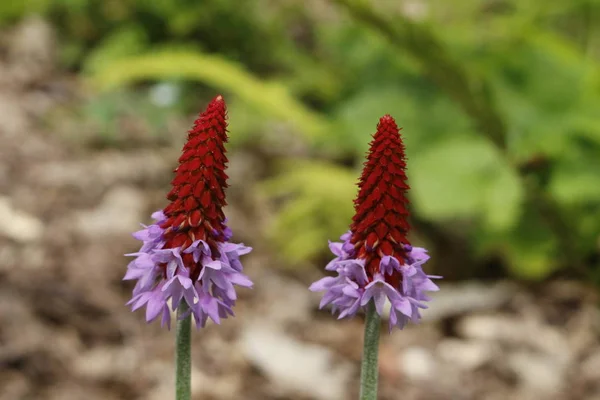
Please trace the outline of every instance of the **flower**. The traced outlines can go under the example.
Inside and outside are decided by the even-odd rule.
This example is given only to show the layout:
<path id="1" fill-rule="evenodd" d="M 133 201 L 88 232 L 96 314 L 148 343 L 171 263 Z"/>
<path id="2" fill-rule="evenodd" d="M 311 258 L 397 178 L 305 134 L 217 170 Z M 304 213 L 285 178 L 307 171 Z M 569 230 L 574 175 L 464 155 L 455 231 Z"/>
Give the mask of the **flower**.
<path id="1" fill-rule="evenodd" d="M 198 327 L 204 327 L 208 318 L 219 324 L 221 319 L 232 315 L 237 296 L 234 286 L 252 287 L 252 281 L 242 273 L 243 269 L 239 257 L 252 251 L 250 247 L 229 242 L 232 235 L 222 209 L 226 205 L 225 194 L 227 176 L 225 172 L 227 160 L 224 144 L 227 140 L 226 106 L 222 96 L 217 96 L 199 116 L 189 134 L 172 181 L 172 189 L 166 197 L 171 202 L 162 210 L 151 214 L 155 222 L 132 235 L 143 243 L 139 251 L 128 255 L 136 258 L 128 264 L 124 280 L 137 280 L 131 300 L 127 303 L 134 311 L 146 305 L 146 319 L 149 323 L 161 315 L 161 325 L 170 327 L 171 317 L 169 302 L 172 310 L 176 310 L 183 300 L 189 309 L 182 317 L 192 314 Z"/>
<path id="2" fill-rule="evenodd" d="M 421 266 L 430 258 L 426 249 L 412 246 L 407 238 L 410 227 L 408 223 L 409 212 L 406 194 L 409 188 L 405 173 L 406 165 L 403 142 L 396 123 L 391 116 L 385 115 L 380 120 L 370 145 L 370 149 L 358 184 L 359 192 L 354 202 L 355 214 L 349 231 L 340 237 L 341 242 L 329 242 L 329 248 L 336 257 L 326 266 L 326 270 L 334 272 L 338 275 L 325 277 L 310 285 L 310 291 L 325 292 L 320 303 L 320 309 L 331 303 L 333 313 L 339 313 L 338 318 L 351 317 L 373 300 L 377 314 L 382 315 L 386 300 L 391 304 L 389 322 L 390 332 L 395 326 L 402 329 L 409 320 L 418 323 L 421 317 L 419 310 L 428 307 L 424 304 L 431 299 L 424 292 L 439 290 L 432 279 L 441 277 L 426 275 Z"/>

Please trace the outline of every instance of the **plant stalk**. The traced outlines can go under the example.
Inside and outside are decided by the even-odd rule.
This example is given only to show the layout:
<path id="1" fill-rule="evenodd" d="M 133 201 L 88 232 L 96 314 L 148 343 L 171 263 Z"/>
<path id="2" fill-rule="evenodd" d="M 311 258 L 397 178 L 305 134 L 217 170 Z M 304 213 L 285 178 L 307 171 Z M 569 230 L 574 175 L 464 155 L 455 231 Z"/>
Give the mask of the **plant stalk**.
<path id="1" fill-rule="evenodd" d="M 176 372 L 176 400 L 191 400 L 191 314 L 182 319 L 179 318 L 188 310 L 188 306 L 186 302 L 182 301 L 177 311 L 176 344 Z"/>
<path id="2" fill-rule="evenodd" d="M 378 357 L 380 330 L 380 317 L 376 311 L 374 302 L 372 299 L 368 305 L 366 315 L 364 338 L 363 357 L 361 367 L 360 394 L 360 400 L 377 400 L 378 378 Z"/>

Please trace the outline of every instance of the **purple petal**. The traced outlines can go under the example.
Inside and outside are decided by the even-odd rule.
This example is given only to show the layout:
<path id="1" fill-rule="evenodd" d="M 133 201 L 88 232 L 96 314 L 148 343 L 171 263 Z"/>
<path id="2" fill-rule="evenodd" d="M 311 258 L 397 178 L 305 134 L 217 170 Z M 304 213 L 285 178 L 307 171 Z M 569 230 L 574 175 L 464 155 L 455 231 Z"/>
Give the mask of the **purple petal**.
<path id="1" fill-rule="evenodd" d="M 160 313 L 166 305 L 166 304 L 159 291 L 158 295 L 155 293 L 150 297 L 147 304 L 146 313 L 146 321 L 149 322 L 155 319 Z"/>
<path id="2" fill-rule="evenodd" d="M 124 275 L 123 280 L 127 280 L 138 279 L 145 275 L 147 271 L 143 269 L 133 267 L 129 267 L 126 272 L 125 277 Z"/>
<path id="3" fill-rule="evenodd" d="M 326 265 L 325 270 L 330 271 L 338 271 L 338 270 L 340 267 L 339 263 L 340 259 L 340 257 L 337 257 L 332 260 Z"/>
<path id="4" fill-rule="evenodd" d="M 169 310 L 168 307 L 164 307 L 163 309 L 163 313 L 161 323 L 161 327 L 162 327 L 166 326 L 168 330 L 170 330 L 171 324 L 171 315 Z"/>
<path id="5" fill-rule="evenodd" d="M 319 305 L 319 309 L 321 309 L 331 302 L 339 296 L 340 295 L 332 291 L 327 291 L 323 296 L 321 300 Z"/>
<path id="6" fill-rule="evenodd" d="M 392 304 L 393 308 L 394 308 L 399 311 L 403 314 L 409 317 L 412 315 L 412 306 L 411 302 L 407 299 L 402 297 L 398 300 L 395 300 Z"/>
<path id="7" fill-rule="evenodd" d="M 203 295 L 198 304 L 202 309 L 216 324 L 220 324 L 220 320 L 218 303 L 216 299 L 209 294 Z"/>
<path id="8" fill-rule="evenodd" d="M 210 268 L 214 270 L 221 270 L 222 268 L 222 262 L 220 261 L 218 261 L 214 260 L 216 261 L 211 261 L 205 264 L 204 265 L 205 268 Z"/>
<path id="9" fill-rule="evenodd" d="M 379 268 L 381 273 L 387 275 L 392 275 L 393 271 L 395 270 L 399 270 L 400 266 L 400 264 L 398 260 L 394 257 L 390 256 L 383 256 L 380 262 Z"/>
<path id="10" fill-rule="evenodd" d="M 162 209 L 151 214 L 151 217 L 158 223 L 166 219 L 166 217 Z"/>
<path id="11" fill-rule="evenodd" d="M 344 255 L 350 255 L 354 254 L 355 250 L 355 248 L 353 244 L 350 242 L 348 241 L 343 243 L 342 249 L 346 254 Z"/>
<path id="12" fill-rule="evenodd" d="M 343 244 L 338 242 L 333 242 L 329 241 L 329 248 L 333 254 L 339 257 L 340 257 L 343 255 L 342 248 Z"/>
<path id="13" fill-rule="evenodd" d="M 328 290 L 338 279 L 333 277 L 327 276 L 313 283 L 309 288 L 310 291 L 317 292 Z"/>
<path id="14" fill-rule="evenodd" d="M 439 287 L 432 281 L 430 279 L 426 279 L 420 286 L 420 289 L 424 291 L 439 291 Z"/>
<path id="15" fill-rule="evenodd" d="M 138 309 L 146 303 L 151 294 L 151 292 L 145 292 L 137 295 L 127 302 L 126 305 L 131 305 L 132 311 L 134 311 Z"/>
<path id="16" fill-rule="evenodd" d="M 239 273 L 234 273 L 229 276 L 229 281 L 233 284 L 244 287 L 251 287 L 253 286 L 253 282 L 246 275 Z"/>

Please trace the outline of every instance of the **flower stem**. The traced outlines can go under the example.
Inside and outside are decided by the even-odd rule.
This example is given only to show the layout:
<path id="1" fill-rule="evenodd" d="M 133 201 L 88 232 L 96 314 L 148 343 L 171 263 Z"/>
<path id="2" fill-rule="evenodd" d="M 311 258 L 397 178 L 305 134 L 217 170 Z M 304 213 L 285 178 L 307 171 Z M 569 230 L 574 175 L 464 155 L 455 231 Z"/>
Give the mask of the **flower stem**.
<path id="1" fill-rule="evenodd" d="M 184 314 L 188 309 L 187 302 L 182 301 L 177 311 L 178 316 L 177 320 L 176 337 L 176 400 L 191 400 L 191 314 L 181 320 L 180 316 Z"/>
<path id="2" fill-rule="evenodd" d="M 378 350 L 380 331 L 380 317 L 376 311 L 374 302 L 371 300 L 368 305 L 366 315 L 363 354 L 361 369 L 360 400 L 377 400 L 378 378 Z"/>

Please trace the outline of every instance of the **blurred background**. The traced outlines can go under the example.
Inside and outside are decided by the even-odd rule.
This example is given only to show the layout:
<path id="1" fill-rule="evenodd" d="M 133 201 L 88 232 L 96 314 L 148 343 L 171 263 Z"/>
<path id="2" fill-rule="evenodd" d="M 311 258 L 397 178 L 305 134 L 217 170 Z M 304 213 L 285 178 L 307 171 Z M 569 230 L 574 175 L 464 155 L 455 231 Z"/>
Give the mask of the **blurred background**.
<path id="1" fill-rule="evenodd" d="M 336 240 L 349 226 L 360 167 L 379 118 L 389 112 L 399 121 L 407 149 L 414 244 L 429 248 L 432 256 L 426 270 L 446 277 L 422 324 L 382 337 L 380 399 L 600 399 L 600 320 L 596 295 L 600 274 L 600 0 L 284 0 L 155 0 L 31 0 L 0 2 L 0 399 L 172 399 L 174 333 L 144 323 L 143 311 L 132 313 L 125 307 L 133 284 L 121 281 L 128 261 L 122 254 L 139 248 L 130 234 L 165 204 L 173 167 L 195 117 L 217 93 L 225 95 L 230 119 L 228 215 L 235 239 L 256 248 L 243 262 L 256 287 L 241 291 L 235 318 L 194 333 L 194 399 L 295 399 L 339 400 L 357 398 L 362 335 L 362 319 L 338 321 L 318 308 L 319 295 L 308 292 L 307 285 L 321 277 L 329 255 L 327 239 Z"/>

